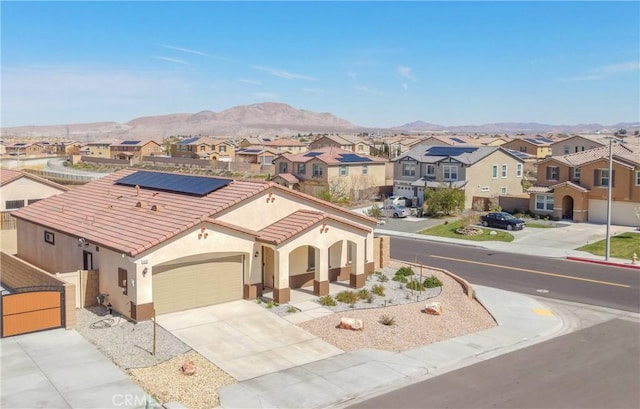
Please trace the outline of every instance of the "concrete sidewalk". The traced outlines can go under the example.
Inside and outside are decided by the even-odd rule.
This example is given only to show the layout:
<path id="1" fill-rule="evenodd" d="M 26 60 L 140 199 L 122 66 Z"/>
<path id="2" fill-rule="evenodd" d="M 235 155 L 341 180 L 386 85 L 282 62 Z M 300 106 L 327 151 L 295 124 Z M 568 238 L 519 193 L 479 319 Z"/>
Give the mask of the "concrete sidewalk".
<path id="1" fill-rule="evenodd" d="M 425 379 L 542 341 L 562 331 L 563 320 L 547 307 L 531 297 L 487 287 L 474 286 L 477 298 L 491 313 L 498 323 L 497 327 L 476 333 L 428 345 L 400 353 L 368 349 L 346 353 L 315 362 L 241 382 L 235 385 L 224 387 L 219 392 L 221 406 L 225 408 L 315 408 L 333 407 L 382 390 Z"/>

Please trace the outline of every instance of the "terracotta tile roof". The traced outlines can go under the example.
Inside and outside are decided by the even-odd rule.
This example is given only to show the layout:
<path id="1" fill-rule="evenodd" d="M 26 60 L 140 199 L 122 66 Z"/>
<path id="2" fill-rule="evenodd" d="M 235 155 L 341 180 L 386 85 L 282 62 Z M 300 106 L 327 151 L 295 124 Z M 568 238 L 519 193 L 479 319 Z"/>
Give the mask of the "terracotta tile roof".
<path id="1" fill-rule="evenodd" d="M 67 191 L 70 189 L 67 187 L 37 176 L 26 172 L 0 168 L 0 186 L 2 186 L 20 178 L 23 177 L 39 182 L 58 189 L 62 191 Z"/>
<path id="2" fill-rule="evenodd" d="M 539 162 L 540 163 L 548 161 L 556 161 L 572 167 L 578 167 L 591 162 L 605 158 L 608 158 L 609 152 L 609 145 L 600 147 L 566 155 L 549 157 Z M 623 144 L 614 144 L 612 147 L 614 159 L 625 161 L 636 165 L 640 165 L 640 149 L 637 145 Z"/>
<path id="3" fill-rule="evenodd" d="M 330 220 L 339 223 L 346 224 L 364 231 L 369 232 L 372 230 L 352 222 L 321 212 L 309 210 L 300 210 L 266 227 L 258 232 L 257 240 L 275 244 L 280 244 L 302 232 L 326 220 Z"/>
<path id="4" fill-rule="evenodd" d="M 547 193 L 552 191 L 552 189 L 550 187 L 546 186 L 532 186 L 527 189 L 527 193 Z"/>
<path id="5" fill-rule="evenodd" d="M 315 158 L 329 165 L 341 164 L 346 165 L 357 163 L 358 164 L 366 163 L 371 164 L 375 164 L 383 162 L 386 162 L 386 159 L 355 153 L 351 151 L 342 149 L 335 147 L 324 147 L 322 148 L 314 149 L 308 152 L 297 154 L 285 154 L 281 156 L 294 163 L 305 163 Z M 342 162 L 338 159 L 344 154 L 351 155 L 355 155 L 360 157 L 370 159 L 360 162 Z M 317 156 L 313 154 L 317 152 Z"/>
<path id="6" fill-rule="evenodd" d="M 297 146 L 302 147 L 307 146 L 307 144 L 299 141 L 298 140 L 286 139 L 275 139 L 277 140 L 268 141 L 264 141 L 261 145 L 274 147 L 278 147 Z"/>
<path id="7" fill-rule="evenodd" d="M 169 192 L 141 189 L 137 192 L 134 187 L 115 184 L 115 180 L 136 172 L 136 169 L 125 169 L 59 195 L 40 201 L 11 213 L 16 217 L 78 237 L 84 237 L 91 243 L 114 249 L 133 256 L 142 252 L 202 222 L 213 215 L 239 202 L 269 188 L 269 184 L 265 182 L 234 181 L 227 186 L 202 197 Z"/>
<path id="8" fill-rule="evenodd" d="M 556 189 L 562 187 L 567 186 L 580 191 L 583 192 L 589 192 L 590 190 L 584 187 L 570 181 L 565 181 L 549 187 L 551 190 Z"/>
<path id="9" fill-rule="evenodd" d="M 299 179 L 292 174 L 290 173 L 281 173 L 275 176 L 276 177 L 280 177 L 286 181 L 290 183 L 299 183 L 300 181 Z"/>

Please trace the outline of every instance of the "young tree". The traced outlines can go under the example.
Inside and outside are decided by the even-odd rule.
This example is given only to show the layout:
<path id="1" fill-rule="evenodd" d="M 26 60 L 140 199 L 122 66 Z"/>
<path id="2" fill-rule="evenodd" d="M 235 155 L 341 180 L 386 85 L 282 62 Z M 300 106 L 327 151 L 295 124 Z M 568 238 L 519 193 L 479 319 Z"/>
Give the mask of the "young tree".
<path id="1" fill-rule="evenodd" d="M 465 197 L 464 190 L 447 186 L 443 186 L 438 188 L 425 190 L 425 203 L 426 211 L 431 215 L 436 215 L 440 214 L 445 215 L 449 215 L 454 214 L 463 210 L 465 203 Z"/>

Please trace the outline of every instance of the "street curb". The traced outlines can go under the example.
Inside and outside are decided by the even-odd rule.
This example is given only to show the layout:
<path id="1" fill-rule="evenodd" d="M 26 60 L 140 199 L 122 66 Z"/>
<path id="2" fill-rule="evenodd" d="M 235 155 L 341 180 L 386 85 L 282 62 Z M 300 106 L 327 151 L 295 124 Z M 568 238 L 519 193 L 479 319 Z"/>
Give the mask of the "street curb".
<path id="1" fill-rule="evenodd" d="M 586 258 L 570 256 L 567 256 L 566 259 L 572 261 L 585 262 L 604 265 L 634 269 L 640 270 L 640 265 L 625 264 L 607 261 L 597 260 Z"/>

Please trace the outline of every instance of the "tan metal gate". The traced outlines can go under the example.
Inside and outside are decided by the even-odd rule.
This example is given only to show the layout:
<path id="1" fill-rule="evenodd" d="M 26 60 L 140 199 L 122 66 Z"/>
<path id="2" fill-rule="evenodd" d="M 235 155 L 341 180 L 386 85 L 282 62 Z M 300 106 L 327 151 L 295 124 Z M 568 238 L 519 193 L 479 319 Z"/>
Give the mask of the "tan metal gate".
<path id="1" fill-rule="evenodd" d="M 64 287 L 27 287 L 13 290 L 11 292 L 3 291 L 2 296 L 2 315 L 1 336 L 5 337 L 49 329 L 64 327 Z"/>

